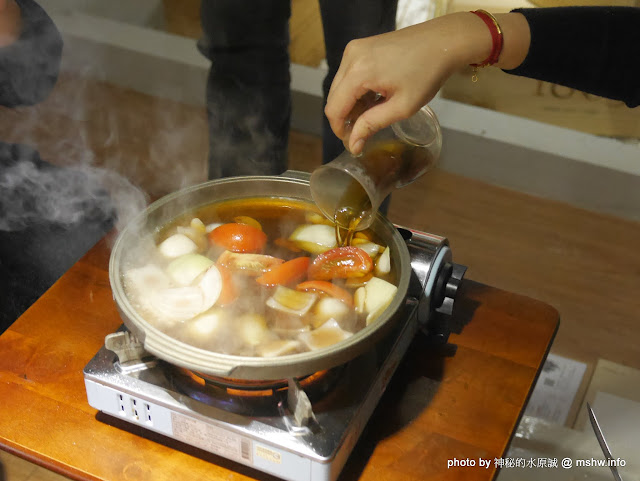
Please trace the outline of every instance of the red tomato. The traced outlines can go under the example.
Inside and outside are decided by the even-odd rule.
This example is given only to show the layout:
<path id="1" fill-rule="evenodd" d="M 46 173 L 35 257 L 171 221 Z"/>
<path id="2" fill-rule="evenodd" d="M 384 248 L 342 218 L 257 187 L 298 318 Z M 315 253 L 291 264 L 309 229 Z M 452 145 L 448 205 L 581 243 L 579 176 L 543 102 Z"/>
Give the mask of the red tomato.
<path id="1" fill-rule="evenodd" d="M 306 276 L 310 261 L 310 257 L 299 257 L 283 263 L 272 268 L 256 280 L 260 284 L 268 286 L 285 285 L 298 282 Z"/>
<path id="2" fill-rule="evenodd" d="M 307 291 L 318 292 L 326 294 L 341 301 L 349 307 L 353 307 L 354 304 L 352 295 L 346 290 L 328 281 L 315 280 L 303 282 L 297 285 L 296 289 L 300 291 Z"/>
<path id="3" fill-rule="evenodd" d="M 235 272 L 254 277 L 260 276 L 266 272 L 271 268 L 277 265 L 284 263 L 283 259 L 277 258 L 272 256 L 259 254 L 251 254 L 235 253 L 228 251 L 224 251 L 219 257 L 217 261 L 217 265 L 222 265 L 230 269 Z"/>
<path id="4" fill-rule="evenodd" d="M 330 280 L 336 278 L 347 278 L 364 276 L 373 270 L 373 262 L 370 256 L 362 249 L 352 246 L 331 249 L 317 256 L 310 267 L 308 272 L 309 278 L 317 280 Z"/>
<path id="5" fill-rule="evenodd" d="M 209 242 L 219 245 L 232 252 L 247 253 L 261 252 L 267 241 L 267 235 L 256 227 L 247 224 L 233 223 L 228 223 L 220 226 L 215 229 L 208 234 Z"/>
<path id="6" fill-rule="evenodd" d="M 230 270 L 224 265 L 218 262 L 216 266 L 221 274 L 222 282 L 222 289 L 219 297 L 217 301 L 217 305 L 224 306 L 229 304 L 233 302 L 238 297 L 238 293 L 234 283 L 232 275 Z"/>

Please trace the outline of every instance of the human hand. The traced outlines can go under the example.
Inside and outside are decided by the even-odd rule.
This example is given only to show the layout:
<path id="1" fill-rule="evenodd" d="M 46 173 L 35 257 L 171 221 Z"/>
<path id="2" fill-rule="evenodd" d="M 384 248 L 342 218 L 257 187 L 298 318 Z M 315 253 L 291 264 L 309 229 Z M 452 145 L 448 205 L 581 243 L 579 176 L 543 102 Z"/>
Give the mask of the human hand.
<path id="1" fill-rule="evenodd" d="M 20 35 L 21 25 L 21 14 L 20 9 L 15 0 L 0 0 L 0 47 L 6 46 L 12 43 L 18 39 Z"/>
<path id="2" fill-rule="evenodd" d="M 470 12 L 462 12 L 447 15 L 410 27 L 376 36 L 355 40 L 348 44 L 329 93 L 325 113 L 335 134 L 342 139 L 347 149 L 354 155 L 361 153 L 365 140 L 379 130 L 412 115 L 431 100 L 449 77 L 456 71 L 470 64 L 482 62 L 491 53 L 492 43 L 491 34 L 482 20 Z M 513 15 L 523 18 L 515 20 L 518 25 L 524 18 L 520 14 L 503 14 L 500 19 L 505 35 L 512 34 Z M 519 56 L 514 60 L 506 41 L 502 52 L 507 51 L 508 63 L 517 65 L 525 57 L 518 49 Z M 378 93 L 382 97 L 373 103 L 371 92 Z"/>

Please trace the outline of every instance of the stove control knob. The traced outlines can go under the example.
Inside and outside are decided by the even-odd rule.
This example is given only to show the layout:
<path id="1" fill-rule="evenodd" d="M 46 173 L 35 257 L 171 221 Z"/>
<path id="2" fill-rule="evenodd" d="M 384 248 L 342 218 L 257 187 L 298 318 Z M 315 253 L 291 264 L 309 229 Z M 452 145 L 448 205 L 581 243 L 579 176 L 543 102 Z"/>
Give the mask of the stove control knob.
<path id="1" fill-rule="evenodd" d="M 432 307 L 438 312 L 450 316 L 453 312 L 454 301 L 459 287 L 466 271 L 468 267 L 450 262 L 446 262 L 438 274 L 436 281 L 432 302 Z"/>

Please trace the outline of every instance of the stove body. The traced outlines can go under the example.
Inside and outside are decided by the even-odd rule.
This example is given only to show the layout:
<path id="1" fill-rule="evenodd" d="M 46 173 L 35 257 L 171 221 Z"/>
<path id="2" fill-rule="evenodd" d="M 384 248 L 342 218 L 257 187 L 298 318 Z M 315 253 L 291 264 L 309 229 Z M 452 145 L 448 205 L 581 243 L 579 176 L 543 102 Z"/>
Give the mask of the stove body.
<path id="1" fill-rule="evenodd" d="M 334 375 L 329 389 L 311 403 L 297 381 L 289 380 L 288 388 L 274 390 L 274 395 L 263 402 L 256 402 L 256 396 L 235 396 L 193 380 L 176 371 L 175 367 L 147 355 L 137 341 L 124 331 L 114 334 L 116 342 L 102 348 L 84 369 L 84 377 L 89 404 L 100 411 L 204 450 L 287 480 L 298 481 L 332 481 L 337 478 L 414 336 L 419 329 L 428 329 L 434 313 L 451 314 L 457 288 L 463 278 L 465 267 L 451 263 L 451 252 L 444 238 L 399 228 L 408 245 L 412 262 L 412 277 L 408 294 L 390 334 L 364 354 L 343 365 L 330 370 Z M 439 330 L 430 334 L 441 336 L 448 334 Z"/>

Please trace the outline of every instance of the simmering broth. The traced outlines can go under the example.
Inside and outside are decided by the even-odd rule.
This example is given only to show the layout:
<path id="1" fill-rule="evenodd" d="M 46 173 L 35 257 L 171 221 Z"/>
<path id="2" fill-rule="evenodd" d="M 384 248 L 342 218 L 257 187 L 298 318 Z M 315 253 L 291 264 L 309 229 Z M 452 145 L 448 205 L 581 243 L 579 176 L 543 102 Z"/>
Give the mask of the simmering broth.
<path id="1" fill-rule="evenodd" d="M 150 255 L 124 272 L 125 291 L 135 309 L 150 324 L 178 340 L 207 350 L 233 355 L 270 357 L 325 348 L 346 339 L 376 320 L 392 300 L 396 291 L 396 272 L 387 247 L 370 230 L 355 235 L 347 247 L 338 247 L 335 237 L 335 226 L 324 218 L 312 203 L 299 200 L 276 198 L 248 198 L 206 205 L 180 216 L 156 233 Z"/>

